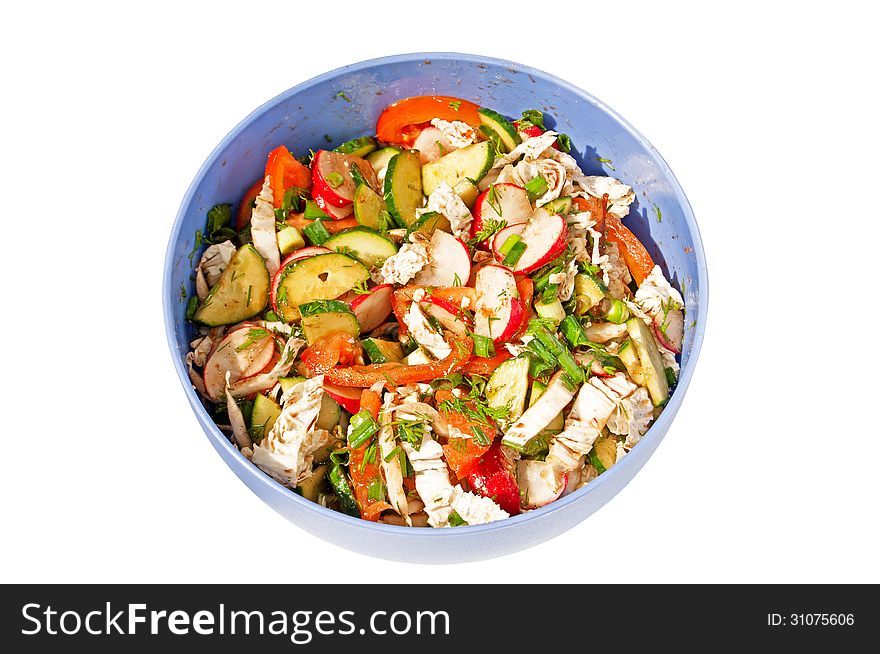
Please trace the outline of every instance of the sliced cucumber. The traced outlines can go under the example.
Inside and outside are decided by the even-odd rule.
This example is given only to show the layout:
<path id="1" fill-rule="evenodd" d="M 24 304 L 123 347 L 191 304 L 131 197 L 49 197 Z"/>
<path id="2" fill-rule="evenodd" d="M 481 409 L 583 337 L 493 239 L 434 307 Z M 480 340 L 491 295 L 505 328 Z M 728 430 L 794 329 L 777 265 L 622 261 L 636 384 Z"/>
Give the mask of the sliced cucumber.
<path id="1" fill-rule="evenodd" d="M 465 178 L 459 181 L 452 189 L 462 200 L 469 209 L 472 208 L 480 192 L 476 184 L 472 180 Z"/>
<path id="2" fill-rule="evenodd" d="M 307 378 L 300 376 L 293 377 L 285 377 L 279 378 L 278 382 L 282 390 L 282 394 L 286 393 L 294 386 L 299 383 L 303 382 Z"/>
<path id="3" fill-rule="evenodd" d="M 385 203 L 382 197 L 365 184 L 360 184 L 356 189 L 353 202 L 354 212 L 355 217 L 359 224 L 379 230 L 383 230 L 389 228 L 383 215 L 386 209 Z"/>
<path id="4" fill-rule="evenodd" d="M 617 445 L 615 440 L 606 436 L 597 439 L 590 454 L 590 461 L 600 474 L 610 468 L 616 463 L 617 453 Z"/>
<path id="5" fill-rule="evenodd" d="M 376 139 L 370 136 L 365 136 L 348 141 L 335 148 L 333 151 L 359 157 L 364 157 L 375 150 L 378 145 Z"/>
<path id="6" fill-rule="evenodd" d="M 509 152 L 521 143 L 521 138 L 512 124 L 505 118 L 493 110 L 484 107 L 477 110 L 482 124 L 491 129 L 500 139 L 501 144 L 504 146 L 503 152 Z"/>
<path id="7" fill-rule="evenodd" d="M 374 151 L 367 155 L 365 158 L 371 165 L 377 174 L 386 169 L 391 159 L 396 155 L 402 151 L 399 148 L 391 146 L 387 146 Z"/>
<path id="8" fill-rule="evenodd" d="M 370 338 L 362 341 L 363 348 L 370 360 L 370 364 L 377 364 L 393 362 L 401 362 L 404 358 L 401 344 L 396 342 L 380 340 L 381 339 Z"/>
<path id="9" fill-rule="evenodd" d="M 474 182 L 479 182 L 492 166 L 494 159 L 494 149 L 491 143 L 486 141 L 473 144 L 452 152 L 431 163 L 425 164 L 421 172 L 422 186 L 425 196 L 429 195 L 445 181 L 452 189 L 463 179 L 468 178 Z"/>
<path id="10" fill-rule="evenodd" d="M 217 326 L 236 323 L 259 314 L 265 308 L 269 298 L 269 274 L 263 259 L 253 246 L 248 244 L 240 248 L 233 256 L 229 264 L 202 304 L 194 313 L 194 320 L 209 326 Z"/>
<path id="11" fill-rule="evenodd" d="M 575 276 L 576 314 L 583 315 L 590 309 L 604 299 L 607 289 L 599 280 L 587 274 L 580 273 Z"/>
<path id="12" fill-rule="evenodd" d="M 342 417 L 342 411 L 340 405 L 331 397 L 326 392 L 322 394 L 321 407 L 315 423 L 315 429 L 324 429 L 331 432 L 339 423 Z"/>
<path id="13" fill-rule="evenodd" d="M 360 226 L 345 230 L 328 239 L 323 245 L 329 249 L 339 251 L 355 258 L 365 265 L 371 268 L 381 266 L 387 258 L 397 253 L 397 247 L 391 239 L 382 235 L 373 229 L 365 226 Z"/>
<path id="14" fill-rule="evenodd" d="M 292 322 L 299 317 L 298 306 L 315 300 L 336 298 L 369 279 L 370 275 L 368 268 L 354 258 L 338 253 L 328 253 L 314 256 L 294 262 L 285 267 L 277 287 L 276 298 L 276 310 L 284 322 Z"/>
<path id="15" fill-rule="evenodd" d="M 653 336 L 644 321 L 637 317 L 629 320 L 626 324 L 627 329 L 638 356 L 644 384 L 648 390 L 654 406 L 659 406 L 666 402 L 669 396 L 669 388 L 664 369 L 663 362 Z"/>
<path id="16" fill-rule="evenodd" d="M 259 443 L 267 435 L 274 425 L 281 412 L 281 408 L 276 402 L 261 394 L 255 395 L 251 418 L 251 425 L 249 430 L 249 434 L 251 438 L 255 443 Z"/>
<path id="17" fill-rule="evenodd" d="M 318 300 L 298 306 L 302 319 L 302 328 L 308 344 L 313 344 L 321 337 L 334 332 L 344 332 L 354 337 L 358 336 L 360 332 L 358 320 L 350 307 L 346 303 L 336 300 Z"/>
<path id="18" fill-rule="evenodd" d="M 573 205 L 573 201 L 571 197 L 561 197 L 551 201 L 543 205 L 543 208 L 552 213 L 566 215 L 570 212 Z"/>
<path id="19" fill-rule="evenodd" d="M 297 485 L 296 490 L 302 497 L 316 503 L 325 486 L 328 465 L 324 464 L 315 467 L 311 475 L 302 481 Z"/>
<path id="20" fill-rule="evenodd" d="M 633 381 L 640 386 L 644 386 L 645 384 L 638 355 L 631 339 L 627 339 L 619 346 L 617 354 Z"/>
<path id="21" fill-rule="evenodd" d="M 529 359 L 523 356 L 507 360 L 500 364 L 492 374 L 487 383 L 485 389 L 488 405 L 493 408 L 506 407 L 508 411 L 507 416 L 501 421 L 505 424 L 510 424 L 518 419 L 524 411 L 526 398 L 529 387 Z"/>
<path id="22" fill-rule="evenodd" d="M 551 320 L 557 327 L 566 316 L 565 309 L 564 309 L 560 300 L 557 297 L 553 302 L 545 303 L 540 300 L 534 302 L 534 308 L 537 314 L 542 318 Z"/>
<path id="23" fill-rule="evenodd" d="M 282 256 L 286 256 L 296 251 L 305 247 L 305 242 L 301 233 L 296 227 L 288 226 L 277 232 L 277 239 L 280 252 Z"/>
<path id="24" fill-rule="evenodd" d="M 384 181 L 384 198 L 389 212 L 399 227 L 408 227 L 416 220 L 416 209 L 421 207 L 424 201 L 422 186 L 422 169 L 419 153 L 413 150 L 407 150 L 397 154 L 389 161 Z"/>
<path id="25" fill-rule="evenodd" d="M 444 215 L 437 212 L 427 212 L 418 217 L 410 226 L 406 234 L 405 242 L 409 241 L 409 234 L 416 232 L 423 234 L 429 238 L 437 228 L 442 231 L 451 232 L 451 225 L 448 219 Z"/>

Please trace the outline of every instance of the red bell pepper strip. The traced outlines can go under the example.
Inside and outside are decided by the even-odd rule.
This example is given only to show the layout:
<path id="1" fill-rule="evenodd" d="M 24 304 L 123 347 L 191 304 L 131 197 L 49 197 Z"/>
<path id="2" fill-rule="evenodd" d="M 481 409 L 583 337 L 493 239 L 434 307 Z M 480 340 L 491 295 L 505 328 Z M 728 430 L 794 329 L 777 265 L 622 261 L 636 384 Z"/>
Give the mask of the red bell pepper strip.
<path id="1" fill-rule="evenodd" d="M 288 149 L 283 145 L 274 149 L 269 155 L 265 171 L 265 175 L 270 177 L 270 182 L 273 193 L 274 207 L 279 209 L 282 205 L 285 191 L 293 186 L 308 191 L 311 187 L 311 174 L 308 168 L 292 156 Z"/>
<path id="2" fill-rule="evenodd" d="M 442 447 L 448 465 L 458 478 L 466 477 L 484 454 L 489 450 L 491 443 L 496 438 L 496 430 L 494 425 L 471 420 L 465 415 L 451 411 L 444 411 L 442 407 L 443 402 L 457 397 L 449 390 L 440 389 L 435 392 L 435 401 L 438 408 L 451 426 L 456 428 L 472 438 L 461 438 L 451 437 Z M 475 434 L 474 427 L 479 428 L 489 443 L 481 445 L 474 440 Z"/>
<path id="3" fill-rule="evenodd" d="M 479 106 L 463 99 L 446 96 L 415 96 L 398 101 L 388 106 L 379 117 L 376 129 L 377 137 L 384 142 L 411 147 L 422 127 L 434 118 L 450 121 L 460 121 L 466 123 L 475 129 L 479 128 L 481 122 L 478 112 Z"/>
<path id="4" fill-rule="evenodd" d="M 471 338 L 450 335 L 447 341 L 452 351 L 445 359 L 427 364 L 407 365 L 396 363 L 390 363 L 366 365 L 356 365 L 345 367 L 335 367 L 324 372 L 327 383 L 343 386 L 367 388 L 378 382 L 383 382 L 388 388 L 420 382 L 426 382 L 446 376 L 461 369 L 472 356 L 473 342 Z M 303 352 L 304 361 L 307 353 Z"/>
<path id="5" fill-rule="evenodd" d="M 300 356 L 310 375 L 324 374 L 338 364 L 348 365 L 359 360 L 360 356 L 360 346 L 352 336 L 344 332 L 333 332 L 320 338 L 314 343 L 304 350 Z M 334 383 L 329 378 L 327 382 Z"/>
<path id="6" fill-rule="evenodd" d="M 475 374 L 483 376 L 490 376 L 495 369 L 502 363 L 512 357 L 511 353 L 504 348 L 497 352 L 496 356 L 491 358 L 473 357 L 466 363 L 461 372 L 468 374 Z"/>
<path id="7" fill-rule="evenodd" d="M 616 216 L 607 215 L 605 222 L 605 236 L 608 241 L 617 244 L 620 252 L 635 281 L 639 286 L 646 279 L 653 269 L 655 264 L 642 243 Z"/>

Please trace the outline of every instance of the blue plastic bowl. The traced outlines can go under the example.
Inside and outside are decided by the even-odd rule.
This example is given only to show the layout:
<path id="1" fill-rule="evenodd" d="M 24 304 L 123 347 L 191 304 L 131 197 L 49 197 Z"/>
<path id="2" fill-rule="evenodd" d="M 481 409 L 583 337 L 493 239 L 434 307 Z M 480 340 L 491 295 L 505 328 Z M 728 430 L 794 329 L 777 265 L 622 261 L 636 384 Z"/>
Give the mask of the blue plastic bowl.
<path id="1" fill-rule="evenodd" d="M 450 53 L 418 53 L 375 59 L 332 71 L 296 86 L 258 108 L 229 133 L 205 161 L 185 195 L 170 236 L 163 279 L 163 303 L 167 336 L 175 367 L 191 405 L 210 442 L 236 475 L 266 503 L 298 526 L 344 548 L 387 559 L 427 563 L 445 563 L 484 559 L 523 549 L 554 537 L 585 519 L 617 494 L 646 462 L 665 435 L 680 406 L 694 370 L 705 329 L 707 304 L 707 271 L 698 228 L 687 200 L 674 175 L 653 146 L 621 117 L 586 92 L 552 75 L 512 62 L 474 55 Z M 184 319 L 186 300 L 181 299 L 181 287 L 194 294 L 190 257 L 196 230 L 204 227 L 207 210 L 217 202 L 237 203 L 248 186 L 263 173 L 267 153 L 281 143 L 297 154 L 328 147 L 327 134 L 335 145 L 354 137 L 373 133 L 378 116 L 386 105 L 401 98 L 429 94 L 456 95 L 510 116 L 519 116 L 524 109 L 541 108 L 549 117 L 548 124 L 571 136 L 578 162 L 587 174 L 606 174 L 599 157 L 613 162 L 615 176 L 634 187 L 638 198 L 626 222 L 685 296 L 688 327 L 682 352 L 680 381 L 664 412 L 637 446 L 618 464 L 584 488 L 541 509 L 488 525 L 443 529 L 413 529 L 376 524 L 337 513 L 306 500 L 272 480 L 244 458 L 215 425 L 189 382 L 184 361 L 194 329 Z"/>

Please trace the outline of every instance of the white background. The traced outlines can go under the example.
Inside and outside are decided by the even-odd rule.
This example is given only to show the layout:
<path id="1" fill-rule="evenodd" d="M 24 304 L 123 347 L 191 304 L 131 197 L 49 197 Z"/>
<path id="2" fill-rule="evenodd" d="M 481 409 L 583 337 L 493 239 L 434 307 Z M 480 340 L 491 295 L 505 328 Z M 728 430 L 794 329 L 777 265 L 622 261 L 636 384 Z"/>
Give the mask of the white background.
<path id="1" fill-rule="evenodd" d="M 878 151 L 877 21 L 860 10 L 870 3 L 736 3 L 722 10 L 715 2 L 667 7 L 667 3 L 496 3 L 492 12 L 473 2 L 377 2 L 307 3 L 29 3 L 3 4 L 0 182 L 3 190 L 2 418 L 0 582 L 303 582 L 307 581 L 880 582 L 878 496 L 880 449 L 876 275 Z M 703 234 L 710 269 L 711 299 L 705 345 L 686 400 L 670 432 L 646 467 L 616 498 L 584 523 L 542 546 L 500 559 L 450 567 L 394 564 L 352 554 L 313 538 L 274 513 L 243 486 L 210 447 L 186 402 L 167 350 L 160 306 L 160 281 L 167 238 L 182 195 L 206 155 L 253 108 L 302 80 L 351 62 L 394 53 L 432 50 L 463 51 L 514 59 L 565 78 L 607 102 L 646 135 L 666 158 L 690 198 Z"/>

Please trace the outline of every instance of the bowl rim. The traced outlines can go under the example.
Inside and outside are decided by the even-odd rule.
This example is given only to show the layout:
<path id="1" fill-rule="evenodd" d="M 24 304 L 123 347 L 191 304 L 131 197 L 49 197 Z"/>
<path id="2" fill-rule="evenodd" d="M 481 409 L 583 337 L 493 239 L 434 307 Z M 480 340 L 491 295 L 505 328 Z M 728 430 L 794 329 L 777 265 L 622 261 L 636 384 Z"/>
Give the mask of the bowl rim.
<path id="1" fill-rule="evenodd" d="M 205 159 L 183 197 L 170 234 L 164 263 L 162 299 L 166 337 L 176 371 L 198 420 L 214 447 L 229 455 L 225 462 L 238 464 L 237 475 L 244 474 L 281 502 L 294 502 L 302 509 L 315 513 L 317 518 L 339 522 L 344 525 L 390 536 L 405 535 L 409 538 L 453 538 L 515 528 L 527 522 L 542 520 L 579 502 L 625 474 L 631 466 L 638 466 L 629 478 L 635 475 L 642 464 L 633 457 L 627 456 L 607 472 L 583 487 L 543 507 L 498 521 L 459 529 L 416 529 L 372 522 L 331 510 L 304 498 L 276 481 L 249 462 L 213 422 L 193 387 L 179 351 L 175 335 L 172 277 L 175 266 L 174 250 L 181 233 L 183 219 L 200 183 L 223 151 L 236 138 L 258 117 L 292 96 L 314 85 L 345 74 L 386 65 L 430 60 L 450 61 L 489 65 L 514 70 L 568 90 L 608 114 L 639 143 L 656 157 L 659 169 L 671 182 L 674 197 L 682 209 L 683 217 L 692 237 L 700 292 L 698 300 L 695 334 L 686 366 L 682 366 L 678 383 L 665 409 L 634 448 L 662 440 L 681 405 L 693 375 L 704 339 L 709 297 L 708 273 L 700 231 L 689 202 L 674 173 L 655 147 L 627 121 L 609 106 L 586 91 L 549 73 L 509 60 L 481 55 L 451 52 L 414 52 L 369 59 L 337 68 L 302 82 L 268 100 L 246 116 L 224 137 Z"/>

